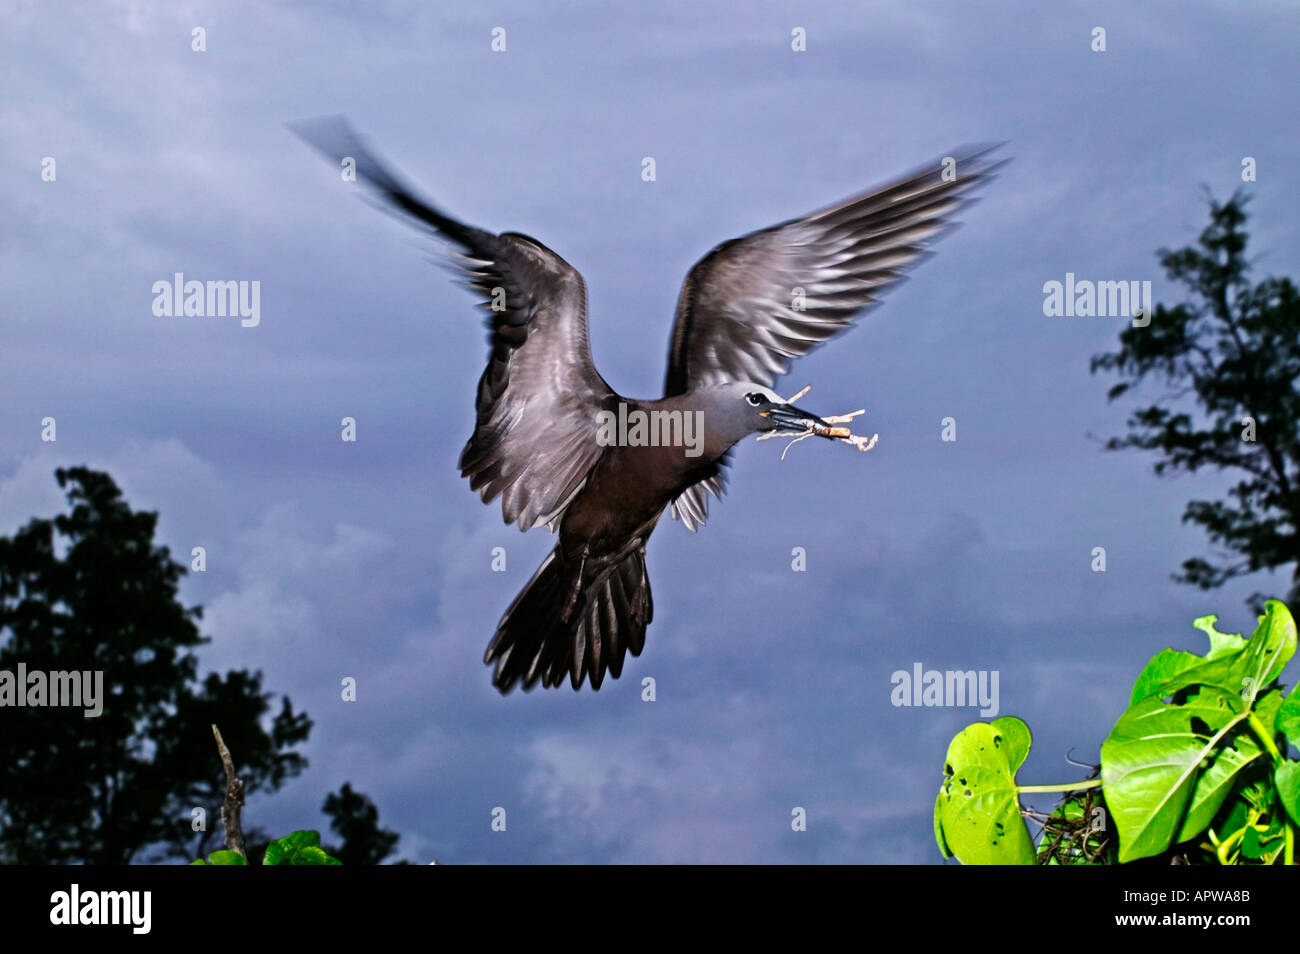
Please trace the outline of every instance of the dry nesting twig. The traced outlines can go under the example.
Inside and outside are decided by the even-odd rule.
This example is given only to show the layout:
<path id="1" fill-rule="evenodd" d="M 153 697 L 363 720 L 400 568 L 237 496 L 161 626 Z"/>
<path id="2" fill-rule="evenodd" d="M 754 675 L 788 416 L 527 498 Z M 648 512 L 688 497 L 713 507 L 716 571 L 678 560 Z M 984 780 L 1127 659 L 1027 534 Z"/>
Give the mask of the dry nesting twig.
<path id="1" fill-rule="evenodd" d="M 878 434 L 874 434 L 869 437 L 852 434 L 850 428 L 841 426 L 823 427 L 811 424 L 808 429 L 794 437 L 782 451 L 781 460 L 784 460 L 786 454 L 792 445 L 812 436 L 819 436 L 847 443 L 864 452 L 873 448 L 878 440 Z M 848 413 L 822 418 L 829 425 L 842 425 L 865 413 L 865 408 Z M 808 393 L 812 389 L 809 384 L 784 402 L 791 405 Z M 774 431 L 758 435 L 757 440 L 765 440 L 789 435 L 785 433 Z"/>

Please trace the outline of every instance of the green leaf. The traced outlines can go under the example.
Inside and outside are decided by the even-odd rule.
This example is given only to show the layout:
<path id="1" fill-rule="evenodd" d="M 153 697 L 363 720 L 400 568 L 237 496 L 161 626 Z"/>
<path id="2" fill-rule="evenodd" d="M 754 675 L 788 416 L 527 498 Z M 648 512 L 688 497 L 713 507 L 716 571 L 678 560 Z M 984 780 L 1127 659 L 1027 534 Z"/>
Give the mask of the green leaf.
<path id="1" fill-rule="evenodd" d="M 1248 644 L 1239 634 L 1225 634 L 1218 631 L 1215 626 L 1219 616 L 1211 614 L 1194 620 L 1193 626 L 1205 632 L 1212 647 L 1204 657 L 1194 653 L 1170 649 L 1162 650 L 1154 656 L 1140 674 L 1131 692 L 1130 705 L 1158 692 L 1163 684 L 1188 669 L 1216 659 L 1238 653 Z M 1238 685 L 1224 688 L 1240 689 Z M 1167 691 L 1159 693 L 1167 695 Z"/>
<path id="2" fill-rule="evenodd" d="M 1240 651 L 1245 646 L 1246 642 L 1240 634 L 1225 634 L 1218 631 L 1215 625 L 1219 618 L 1215 613 L 1195 619 L 1191 625 L 1206 632 L 1211 644 L 1211 648 L 1204 658 L 1209 660 Z"/>
<path id="3" fill-rule="evenodd" d="M 1231 742 L 1221 747 L 1209 765 L 1197 777 L 1182 824 L 1173 842 L 1182 842 L 1195 837 L 1205 830 L 1217 814 L 1230 793 L 1239 773 L 1249 764 L 1263 754 L 1263 750 L 1249 734 L 1243 732 L 1232 738 Z"/>
<path id="4" fill-rule="evenodd" d="M 1277 600 L 1267 600 L 1264 615 L 1260 617 L 1258 626 L 1250 641 L 1262 640 L 1260 663 L 1265 667 L 1256 684 L 1260 690 L 1279 676 L 1297 651 L 1297 631 L 1295 621 L 1285 604 Z"/>
<path id="5" fill-rule="evenodd" d="M 1004 753 L 1010 770 L 1013 775 L 1023 764 L 1030 750 L 1032 739 L 1029 729 L 1023 721 L 1015 717 L 1000 717 L 992 722 L 995 745 L 999 746 Z"/>
<path id="6" fill-rule="evenodd" d="M 1242 856 L 1253 859 L 1258 859 L 1263 852 L 1263 848 L 1261 844 L 1259 833 L 1253 826 L 1246 830 L 1244 835 L 1240 844 L 1240 851 Z"/>
<path id="7" fill-rule="evenodd" d="M 1287 813 L 1295 824 L 1300 825 L 1300 762 L 1293 760 L 1285 760 L 1277 766 L 1274 775 L 1274 781 L 1278 795 Z"/>
<path id="8" fill-rule="evenodd" d="M 321 849 L 319 843 L 319 833 L 313 830 L 302 830 L 273 841 L 268 844 L 263 865 L 317 865 L 342 864 Z"/>
<path id="9" fill-rule="evenodd" d="M 1221 842 L 1231 838 L 1251 824 L 1252 814 L 1251 810 L 1255 805 L 1254 792 L 1243 791 L 1239 797 L 1234 800 L 1226 811 L 1218 818 L 1216 823 L 1213 827 Z"/>
<path id="10" fill-rule="evenodd" d="M 1285 813 L 1276 811 L 1268 821 L 1264 830 L 1253 829 L 1253 844 L 1249 845 L 1243 844 L 1242 855 L 1249 858 L 1258 859 L 1263 863 L 1272 863 L 1275 855 L 1285 848 Z M 1248 835 L 1242 842 L 1251 841 Z"/>
<path id="11" fill-rule="evenodd" d="M 305 847 L 295 857 L 293 863 L 300 865 L 341 865 L 340 861 L 327 854 L 324 850 L 318 847 Z"/>
<path id="12" fill-rule="evenodd" d="M 1060 818 L 1071 821 L 1076 821 L 1082 818 L 1084 809 L 1083 804 L 1076 797 L 1063 802 L 1055 808 L 1049 817 L 1054 818 Z"/>
<path id="13" fill-rule="evenodd" d="M 1294 690 L 1283 700 L 1274 720 L 1274 729 L 1284 734 L 1291 744 L 1300 747 L 1300 694 Z"/>
<path id="14" fill-rule="evenodd" d="M 267 847 L 263 863 L 265 865 L 276 865 L 293 864 L 292 857 L 303 849 L 309 847 L 319 847 L 319 833 L 311 830 L 304 830 L 295 832 L 270 842 Z"/>
<path id="15" fill-rule="evenodd" d="M 246 858 L 237 851 L 225 849 L 221 849 L 210 853 L 208 857 L 208 864 L 215 865 L 226 865 L 241 866 L 247 864 Z"/>
<path id="16" fill-rule="evenodd" d="M 1279 675 L 1296 650 L 1297 642 L 1295 623 L 1285 605 L 1275 600 L 1268 600 L 1265 612 L 1251 637 L 1238 652 L 1208 657 L 1199 664 L 1183 669 L 1164 681 L 1155 693 L 1160 696 L 1168 696 L 1182 689 L 1199 684 L 1239 693 L 1249 705 L 1263 689 Z"/>
<path id="17" fill-rule="evenodd" d="M 1018 719 L 1004 717 L 993 723 L 974 723 L 952 739 L 946 758 L 945 777 L 936 804 L 936 837 L 942 849 L 946 848 L 964 864 L 1034 864 L 1034 848 L 1020 811 L 1014 774 L 1026 757 L 1031 740 L 1027 727 Z"/>
<path id="18" fill-rule="evenodd" d="M 1119 862 L 1123 863 L 1163 852 L 1182 830 L 1184 818 L 1202 768 L 1202 761 L 1214 753 L 1214 735 L 1246 718 L 1243 702 L 1238 694 L 1204 686 L 1182 704 L 1167 704 L 1158 696 L 1149 696 L 1130 707 L 1120 718 L 1101 748 L 1103 790 L 1120 839 Z M 1200 804 L 1208 804 L 1217 794 L 1208 789 Z M 1231 758 L 1222 766 L 1225 773 L 1233 767 Z"/>
<path id="19" fill-rule="evenodd" d="M 945 859 L 952 857 L 952 853 L 948 846 L 944 837 L 941 816 L 942 792 L 936 799 L 934 811 L 934 817 L 933 821 L 935 838 L 940 851 L 942 855 Z"/>
<path id="20" fill-rule="evenodd" d="M 1163 684 L 1182 672 L 1205 661 L 1205 659 L 1193 653 L 1166 648 L 1157 653 L 1147 664 L 1137 678 L 1130 695 L 1130 705 L 1158 692 Z"/>
<path id="21" fill-rule="evenodd" d="M 1248 642 L 1238 633 L 1220 633 L 1214 626 L 1218 621 L 1218 616 L 1210 615 L 1192 621 L 1192 625 L 1203 631 L 1210 641 L 1210 650 L 1203 657 L 1191 652 L 1169 649 L 1158 652 L 1141 672 L 1128 699 L 1130 705 L 1154 694 L 1169 695 L 1169 690 L 1161 691 L 1161 686 L 1192 667 L 1237 654 L 1244 649 Z M 1235 690 L 1240 689 L 1240 685 L 1230 685 L 1222 688 Z"/>
<path id="22" fill-rule="evenodd" d="M 1256 700 L 1254 707 L 1254 713 L 1258 721 L 1270 738 L 1274 737 L 1278 731 L 1276 723 L 1277 717 L 1283 702 L 1283 698 L 1281 690 L 1275 688 L 1270 690 L 1262 697 Z"/>

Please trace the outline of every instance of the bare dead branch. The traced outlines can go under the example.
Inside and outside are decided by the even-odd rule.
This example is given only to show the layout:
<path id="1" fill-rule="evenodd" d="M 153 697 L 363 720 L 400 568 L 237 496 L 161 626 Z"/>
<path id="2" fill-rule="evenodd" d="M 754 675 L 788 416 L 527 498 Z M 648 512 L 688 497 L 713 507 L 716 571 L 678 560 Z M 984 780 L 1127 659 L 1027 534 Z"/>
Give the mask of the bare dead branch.
<path id="1" fill-rule="evenodd" d="M 225 835 L 225 849 L 236 851 L 247 860 L 244 837 L 241 825 L 241 811 L 244 803 L 245 791 L 243 780 L 236 776 L 234 763 L 230 753 L 224 742 L 217 726 L 213 723 L 212 728 L 227 780 L 227 788 L 221 811 L 221 817 Z"/>

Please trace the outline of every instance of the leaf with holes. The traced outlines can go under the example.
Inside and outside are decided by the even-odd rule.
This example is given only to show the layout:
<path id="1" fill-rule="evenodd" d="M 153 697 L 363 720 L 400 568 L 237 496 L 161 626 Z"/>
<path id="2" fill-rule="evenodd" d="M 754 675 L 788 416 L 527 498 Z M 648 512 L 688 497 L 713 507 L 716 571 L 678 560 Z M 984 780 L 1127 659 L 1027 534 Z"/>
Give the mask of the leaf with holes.
<path id="1" fill-rule="evenodd" d="M 936 801 L 935 822 L 936 839 L 942 852 L 954 854 L 963 864 L 1034 864 L 1034 847 L 1020 813 L 1015 775 L 1028 753 L 1031 739 L 1027 726 L 1019 719 L 1004 717 L 989 723 L 974 723 L 961 732 L 951 741 L 945 764 L 945 778 Z"/>

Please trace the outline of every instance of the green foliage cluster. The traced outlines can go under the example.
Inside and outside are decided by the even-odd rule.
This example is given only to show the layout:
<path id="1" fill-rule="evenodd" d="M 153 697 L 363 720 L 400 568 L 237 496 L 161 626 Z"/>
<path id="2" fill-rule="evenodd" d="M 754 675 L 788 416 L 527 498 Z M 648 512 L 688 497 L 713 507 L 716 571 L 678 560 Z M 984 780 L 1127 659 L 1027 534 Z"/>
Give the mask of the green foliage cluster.
<path id="1" fill-rule="evenodd" d="M 1025 722 L 1011 716 L 966 727 L 950 743 L 934 815 L 935 836 L 942 853 L 968 864 L 1087 864 L 1124 863 L 1175 855 L 1190 863 L 1249 864 L 1295 863 L 1295 841 L 1300 819 L 1300 761 L 1288 757 L 1288 743 L 1300 747 L 1300 694 L 1286 694 L 1278 678 L 1298 647 L 1295 622 L 1284 603 L 1270 599 L 1251 638 L 1218 632 L 1214 615 L 1194 621 L 1211 642 L 1206 655 L 1165 649 L 1152 658 L 1136 680 L 1127 708 L 1101 746 L 1100 779 L 1058 786 L 1020 786 L 1015 777 L 1030 751 L 1031 737 Z M 1072 793 L 1045 821 L 1036 846 L 1024 821 L 1019 796 L 1048 790 Z"/>
<path id="2" fill-rule="evenodd" d="M 261 865 L 342 865 L 341 861 L 327 853 L 320 845 L 319 833 L 312 830 L 302 830 L 272 841 L 268 844 Z M 206 861 L 200 858 L 193 861 L 190 865 L 248 865 L 246 858 L 238 851 L 224 849 L 209 853 Z"/>

